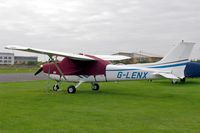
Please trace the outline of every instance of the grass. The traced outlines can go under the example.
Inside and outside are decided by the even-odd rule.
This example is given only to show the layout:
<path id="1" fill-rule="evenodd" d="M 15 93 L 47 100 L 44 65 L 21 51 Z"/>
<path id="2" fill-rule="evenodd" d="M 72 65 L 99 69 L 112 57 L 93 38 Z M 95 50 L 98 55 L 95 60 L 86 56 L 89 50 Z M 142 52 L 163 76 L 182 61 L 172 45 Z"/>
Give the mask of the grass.
<path id="1" fill-rule="evenodd" d="M 27 67 L 28 68 L 24 67 L 0 67 L 0 74 L 4 74 L 19 73 L 32 73 L 36 72 L 38 68 L 29 67 L 31 68 Z"/>
<path id="2" fill-rule="evenodd" d="M 0 83 L 0 133 L 33 133 L 37 132 L 46 133 L 62 133 L 71 132 L 92 133 L 96 132 L 123 133 L 141 132 L 150 133 L 193 133 L 200 132 L 200 79 L 191 79 L 185 84 L 180 84 L 174 85 L 170 84 L 168 80 L 155 81 L 151 82 L 143 81 L 113 83 L 100 83 L 101 89 L 99 92 L 91 91 L 89 83 L 81 85 L 76 94 L 69 95 L 65 93 L 65 89 L 58 92 L 53 92 L 47 89 L 47 81 L 36 81 L 12 83 Z M 65 88 L 70 84 L 63 83 L 61 88 Z M 53 85 L 53 81 L 49 84 Z"/>

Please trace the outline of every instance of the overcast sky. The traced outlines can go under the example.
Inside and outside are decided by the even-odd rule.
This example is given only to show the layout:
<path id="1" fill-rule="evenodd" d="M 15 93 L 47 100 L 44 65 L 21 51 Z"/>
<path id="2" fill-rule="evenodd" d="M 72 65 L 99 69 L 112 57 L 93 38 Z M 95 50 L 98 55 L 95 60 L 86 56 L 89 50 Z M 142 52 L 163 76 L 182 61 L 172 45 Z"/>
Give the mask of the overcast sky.
<path id="1" fill-rule="evenodd" d="M 153 53 L 159 55 L 165 55 L 168 51 L 171 48 L 182 40 L 198 43 L 193 52 L 193 58 L 196 57 L 200 58 L 200 0 L 0 0 L 0 51 L 4 51 L 3 46 L 10 44 L 26 46 L 75 53 L 106 54 L 112 54 L 120 51 L 129 52 L 137 52 L 141 50 L 145 52 Z M 26 55 L 25 53 L 15 53 Z"/>

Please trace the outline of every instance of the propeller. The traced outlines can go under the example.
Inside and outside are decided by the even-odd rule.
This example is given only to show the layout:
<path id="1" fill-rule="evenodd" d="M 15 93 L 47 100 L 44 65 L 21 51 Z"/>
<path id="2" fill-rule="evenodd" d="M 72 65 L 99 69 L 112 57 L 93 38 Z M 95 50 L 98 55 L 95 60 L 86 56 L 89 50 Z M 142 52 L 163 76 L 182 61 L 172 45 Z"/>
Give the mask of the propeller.
<path id="1" fill-rule="evenodd" d="M 40 69 L 38 69 L 34 75 L 36 76 L 37 75 L 41 72 L 43 71 L 43 66 L 41 64 Z"/>

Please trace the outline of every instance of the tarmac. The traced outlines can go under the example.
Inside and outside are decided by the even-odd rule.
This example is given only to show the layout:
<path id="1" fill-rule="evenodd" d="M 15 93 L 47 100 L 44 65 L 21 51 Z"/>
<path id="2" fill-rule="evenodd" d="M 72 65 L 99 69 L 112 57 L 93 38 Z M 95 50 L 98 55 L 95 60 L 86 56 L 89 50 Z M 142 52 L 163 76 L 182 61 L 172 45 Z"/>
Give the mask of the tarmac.
<path id="1" fill-rule="evenodd" d="M 26 81 L 41 80 L 45 80 L 49 78 L 44 74 L 42 74 L 42 73 L 36 76 L 35 77 L 33 73 L 17 73 L 15 74 L 0 74 L 0 82 L 19 82 Z"/>

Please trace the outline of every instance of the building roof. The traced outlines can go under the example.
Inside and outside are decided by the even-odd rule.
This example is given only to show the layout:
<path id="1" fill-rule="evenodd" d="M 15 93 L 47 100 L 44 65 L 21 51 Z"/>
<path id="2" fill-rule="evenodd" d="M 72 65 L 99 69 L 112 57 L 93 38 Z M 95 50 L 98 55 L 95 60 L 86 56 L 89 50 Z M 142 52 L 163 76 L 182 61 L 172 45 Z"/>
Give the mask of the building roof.
<path id="1" fill-rule="evenodd" d="M 14 55 L 14 53 L 1 52 L 0 51 L 0 55 Z"/>
<path id="2" fill-rule="evenodd" d="M 153 57 L 162 58 L 162 56 L 160 56 L 148 53 L 144 52 L 140 52 L 136 53 L 132 52 L 134 53 L 121 52 L 119 52 L 112 55 L 123 55 L 131 57 Z"/>
<path id="3" fill-rule="evenodd" d="M 39 58 L 36 56 L 15 56 L 15 58 Z"/>
<path id="4" fill-rule="evenodd" d="M 15 56 L 14 59 L 15 57 L 15 61 L 20 61 L 18 60 L 23 61 L 37 61 L 38 59 L 38 57 L 36 56 Z"/>

